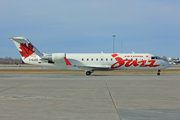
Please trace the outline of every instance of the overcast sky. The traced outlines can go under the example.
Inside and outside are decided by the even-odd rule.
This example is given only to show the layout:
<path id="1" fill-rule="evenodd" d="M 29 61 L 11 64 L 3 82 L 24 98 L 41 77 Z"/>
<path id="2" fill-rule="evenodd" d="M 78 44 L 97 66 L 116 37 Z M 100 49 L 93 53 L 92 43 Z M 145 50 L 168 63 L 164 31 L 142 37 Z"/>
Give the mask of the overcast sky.
<path id="1" fill-rule="evenodd" d="M 130 53 L 133 51 L 136 53 L 149 53 L 161 56 L 174 57 L 180 57 L 180 0 L 28 0 L 0 0 L 0 42 L 1 40 L 0 49 L 0 57 L 5 57 L 20 58 L 20 55 L 12 41 L 6 38 L 21 36 L 28 38 L 41 52 L 53 53 L 57 52 L 74 53 L 99 53 L 102 51 L 105 53 L 113 53 L 113 40 L 112 35 L 115 34 L 115 53 L 121 53 L 121 41 L 123 44 L 123 53 Z"/>

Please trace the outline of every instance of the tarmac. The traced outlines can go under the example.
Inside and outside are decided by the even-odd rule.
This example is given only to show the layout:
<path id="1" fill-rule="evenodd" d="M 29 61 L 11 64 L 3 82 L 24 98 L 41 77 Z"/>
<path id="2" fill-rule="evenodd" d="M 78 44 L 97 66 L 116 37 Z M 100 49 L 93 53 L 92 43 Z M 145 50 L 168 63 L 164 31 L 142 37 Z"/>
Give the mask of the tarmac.
<path id="1" fill-rule="evenodd" d="M 180 75 L 163 75 L 159 76 L 155 75 L 95 75 L 90 76 L 80 75 L 65 75 L 61 74 L 57 75 L 50 74 L 42 75 L 0 75 L 0 120 L 70 120 L 179 120 L 180 116 Z"/>

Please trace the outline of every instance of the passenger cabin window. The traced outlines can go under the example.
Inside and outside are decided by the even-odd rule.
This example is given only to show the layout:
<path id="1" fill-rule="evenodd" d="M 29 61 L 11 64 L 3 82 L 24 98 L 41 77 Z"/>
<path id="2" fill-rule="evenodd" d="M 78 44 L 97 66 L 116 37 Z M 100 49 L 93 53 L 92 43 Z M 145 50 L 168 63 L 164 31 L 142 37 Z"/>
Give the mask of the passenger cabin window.
<path id="1" fill-rule="evenodd" d="M 111 62 L 113 60 L 111 57 Z"/>
<path id="2" fill-rule="evenodd" d="M 93 61 L 93 58 L 90 60 Z"/>
<path id="3" fill-rule="evenodd" d="M 152 57 L 150 58 L 152 59 L 162 59 L 160 57 L 154 56 Z"/>
<path id="4" fill-rule="evenodd" d="M 83 57 L 82 60 L 83 61 L 84 61 Z"/>
<path id="5" fill-rule="evenodd" d="M 98 61 L 98 58 L 96 58 L 96 61 Z"/>
<path id="6" fill-rule="evenodd" d="M 89 61 L 88 57 L 87 60 L 88 61 Z"/>

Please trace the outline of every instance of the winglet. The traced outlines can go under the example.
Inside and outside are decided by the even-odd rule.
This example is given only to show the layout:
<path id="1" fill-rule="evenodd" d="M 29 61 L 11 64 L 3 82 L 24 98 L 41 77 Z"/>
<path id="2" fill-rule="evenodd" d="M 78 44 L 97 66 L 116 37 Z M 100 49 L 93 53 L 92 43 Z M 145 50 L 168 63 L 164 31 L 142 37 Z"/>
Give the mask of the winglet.
<path id="1" fill-rule="evenodd" d="M 71 64 L 67 59 L 65 56 L 64 59 L 66 63 L 66 65 L 71 65 Z"/>

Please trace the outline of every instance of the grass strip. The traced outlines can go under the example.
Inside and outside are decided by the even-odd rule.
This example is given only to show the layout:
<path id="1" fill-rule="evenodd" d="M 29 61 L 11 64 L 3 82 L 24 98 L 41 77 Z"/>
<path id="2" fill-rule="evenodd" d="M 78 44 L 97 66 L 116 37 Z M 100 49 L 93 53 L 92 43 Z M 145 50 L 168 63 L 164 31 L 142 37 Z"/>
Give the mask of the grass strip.
<path id="1" fill-rule="evenodd" d="M 0 69 L 0 74 L 84 74 L 85 76 L 85 71 L 78 71 L 64 70 L 48 69 Z M 93 75 L 102 75 L 100 74 L 105 75 L 137 75 L 135 74 L 140 75 L 155 75 L 157 72 L 157 70 L 116 70 L 112 71 L 94 71 Z M 180 73 L 180 69 L 168 69 L 164 70 L 161 70 L 161 75 L 179 75 Z"/>

